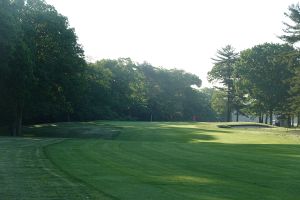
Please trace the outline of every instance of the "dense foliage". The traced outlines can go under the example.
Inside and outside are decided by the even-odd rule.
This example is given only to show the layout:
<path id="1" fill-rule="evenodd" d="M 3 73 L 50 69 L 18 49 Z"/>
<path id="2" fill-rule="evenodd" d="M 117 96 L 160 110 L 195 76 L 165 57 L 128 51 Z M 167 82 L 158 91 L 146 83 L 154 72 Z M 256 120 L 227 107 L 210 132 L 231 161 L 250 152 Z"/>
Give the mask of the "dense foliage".
<path id="1" fill-rule="evenodd" d="M 197 87 L 201 87 L 201 80 L 195 75 L 179 70 L 174 69 L 170 70 L 154 67 L 147 63 L 139 64 L 134 62 L 128 58 L 121 58 L 117 60 L 104 59 L 88 65 L 85 73 L 83 101 L 77 105 L 73 115 L 73 119 L 78 120 L 111 119 L 117 119 L 155 121 L 179 121 L 192 120 L 211 121 L 215 120 L 215 113 L 210 107 L 210 99 L 209 94 L 204 91 L 200 91 Z"/>
<path id="2" fill-rule="evenodd" d="M 238 121 L 240 113 L 251 116 L 258 116 L 260 122 L 266 122 L 273 123 L 273 115 L 290 120 L 295 116 L 299 116 L 300 69 L 299 56 L 297 45 L 300 40 L 299 32 L 300 22 L 300 5 L 292 5 L 286 15 L 292 23 L 286 23 L 285 35 L 279 37 L 288 44 L 278 44 L 264 43 L 237 53 L 230 44 L 218 51 L 214 61 L 214 66 L 208 75 L 209 80 L 219 82 L 219 87 L 214 89 L 200 89 L 201 81 L 197 76 L 181 70 L 173 69 L 169 70 L 153 66 L 148 63 L 136 63 L 129 58 L 122 58 L 115 60 L 105 59 L 92 63 L 86 63 L 83 49 L 78 43 L 74 29 L 70 28 L 67 18 L 58 13 L 54 7 L 48 4 L 43 0 L 0 0 L 0 126 L 4 125 L 10 128 L 12 135 L 21 135 L 22 124 L 62 121 L 81 121 L 102 119 L 117 120 L 174 121 L 230 121 L 234 112 Z"/>
<path id="3" fill-rule="evenodd" d="M 284 120 L 284 125 L 289 126 L 294 125 L 293 119 L 298 118 L 298 127 L 300 123 L 300 54 L 298 45 L 300 40 L 300 4 L 290 5 L 288 12 L 284 14 L 289 19 L 289 23 L 284 23 L 285 27 L 283 36 L 278 37 L 287 43 L 283 44 L 264 43 L 242 51 L 238 54 L 234 54 L 232 50 L 233 48 L 229 45 L 222 49 L 217 51 L 218 55 L 218 59 L 213 68 L 209 73 L 209 80 L 217 80 L 224 87 L 218 88 L 219 92 L 213 97 L 213 107 L 217 113 L 225 112 L 224 109 L 226 108 L 229 114 L 242 112 L 245 115 L 259 117 L 259 122 L 263 122 L 273 124 L 274 122 L 273 117 L 275 114 L 277 121 Z M 230 56 L 236 55 L 235 59 L 231 59 Z M 225 99 L 224 91 L 226 91 L 227 99 Z M 221 59 L 219 55 L 224 56 Z M 224 105 L 227 104 L 227 109 Z"/>
<path id="4" fill-rule="evenodd" d="M 281 36 L 281 39 L 289 43 L 294 46 L 297 50 L 293 54 L 288 57 L 290 57 L 299 61 L 300 54 L 298 45 L 300 41 L 300 8 L 299 4 L 295 4 L 290 6 L 288 12 L 284 14 L 289 18 L 291 22 L 289 23 L 285 23 L 283 24 L 287 27 L 284 29 L 285 34 Z M 289 114 L 292 115 L 297 115 L 298 121 L 298 126 L 300 123 L 300 64 L 296 64 L 296 65 L 292 70 L 293 74 L 294 74 L 293 78 L 289 80 L 290 82 L 291 87 L 289 92 L 290 92 L 291 97 L 290 98 L 290 102 L 291 110 Z"/>
<path id="5" fill-rule="evenodd" d="M 259 122 L 263 122 L 263 118 L 265 117 L 265 122 L 272 124 L 274 113 L 277 117 L 277 119 L 290 119 L 293 115 L 297 114 L 297 108 L 300 106 L 297 103 L 297 86 L 298 76 L 296 75 L 299 63 L 297 50 L 288 44 L 280 44 L 264 43 L 266 44 L 257 45 L 251 48 L 241 51 L 231 65 L 230 71 L 230 76 L 228 76 L 229 73 L 220 73 L 225 68 L 220 68 L 218 63 L 215 65 L 209 75 L 213 79 L 220 80 L 227 90 L 221 88 L 219 94 L 214 96 L 213 103 L 215 109 L 219 114 L 221 109 L 224 114 L 224 104 L 225 106 L 233 108 L 237 114 L 241 112 L 245 115 L 259 117 Z M 227 83 L 223 82 L 227 79 L 231 80 L 229 88 Z M 231 116 L 234 111 L 230 111 Z"/>
<path id="6" fill-rule="evenodd" d="M 289 92 L 290 84 L 286 81 L 293 77 L 291 70 L 290 61 L 283 57 L 295 51 L 290 45 L 284 45 L 264 43 L 266 44 L 256 46 L 250 49 L 242 51 L 239 62 L 236 68 L 236 70 L 240 78 L 242 83 L 247 90 L 248 97 L 252 103 L 256 102 L 260 105 L 259 110 L 269 115 L 270 121 L 272 123 L 274 111 L 282 115 L 286 110 L 289 97 L 290 97 Z"/>
<path id="7" fill-rule="evenodd" d="M 4 5 L 1 6 L 0 15 L 6 16 L 1 18 L 1 46 L 1 50 L 5 56 L 0 65 L 1 99 L 0 105 L 1 109 L 1 122 L 7 124 L 11 125 L 13 135 L 19 135 L 21 131 L 22 120 L 35 122 L 39 121 L 52 120 L 59 118 L 72 112 L 72 99 L 77 96 L 78 81 L 84 69 L 85 62 L 83 56 L 83 51 L 77 43 L 77 38 L 73 29 L 70 28 L 66 18 L 62 16 L 51 6 L 42 1 L 31 0 L 25 1 L 10 1 L 6 0 L 0 2 Z"/>
<path id="8" fill-rule="evenodd" d="M 210 107 L 210 98 L 208 94 L 200 91 L 201 81 L 198 77 L 180 70 L 169 70 L 154 67 L 146 63 L 138 64 L 127 58 L 123 58 L 116 60 L 103 60 L 88 64 L 85 62 L 83 49 L 78 43 L 74 29 L 70 28 L 67 18 L 58 13 L 53 6 L 48 5 L 44 0 L 0 0 L 0 96 L 0 125 L 6 125 L 10 127 L 13 135 L 21 135 L 22 124 L 60 121 L 105 119 L 132 120 L 166 120 L 170 121 L 179 120 L 192 120 L 211 121 L 216 119 L 214 111 Z"/>

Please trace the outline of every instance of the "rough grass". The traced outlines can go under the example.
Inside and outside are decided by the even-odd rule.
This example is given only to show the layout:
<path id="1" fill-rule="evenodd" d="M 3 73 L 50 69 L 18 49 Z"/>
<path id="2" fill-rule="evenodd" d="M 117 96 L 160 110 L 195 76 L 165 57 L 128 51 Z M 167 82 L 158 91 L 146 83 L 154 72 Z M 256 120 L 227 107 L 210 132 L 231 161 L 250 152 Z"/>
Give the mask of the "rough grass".
<path id="1" fill-rule="evenodd" d="M 300 195 L 300 140 L 298 134 L 288 132 L 280 128 L 238 129 L 218 128 L 218 123 L 152 123 L 130 122 L 93 122 L 91 123 L 68 123 L 28 127 L 25 131 L 26 136 L 47 137 L 38 139 L 21 139 L 1 138 L 0 169 L 0 190 L 0 199 L 47 199 L 168 199 L 231 200 L 249 199 L 280 200 L 296 200 Z M 75 139 L 62 139 L 73 137 L 80 137 Z M 63 138 L 49 138 L 59 136 Z M 14 189 L 18 188 L 17 194 Z"/>
<path id="2" fill-rule="evenodd" d="M 21 200 L 60 199 L 107 199 L 103 195 L 78 182 L 73 180 L 52 164 L 44 151 L 44 147 L 64 141 L 60 139 L 43 139 L 29 138 L 25 139 L 5 138 L 0 138 L 0 200 Z"/>

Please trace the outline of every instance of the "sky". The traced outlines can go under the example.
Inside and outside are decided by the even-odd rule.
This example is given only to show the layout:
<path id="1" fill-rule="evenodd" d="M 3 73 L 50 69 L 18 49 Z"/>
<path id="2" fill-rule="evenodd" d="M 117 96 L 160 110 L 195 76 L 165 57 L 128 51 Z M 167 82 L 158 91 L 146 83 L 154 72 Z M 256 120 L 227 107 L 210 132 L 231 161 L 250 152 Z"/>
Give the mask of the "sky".
<path id="1" fill-rule="evenodd" d="M 75 28 L 79 43 L 83 46 L 87 60 L 94 61 L 106 58 L 115 59 L 122 57 L 129 57 L 134 61 L 141 63 L 145 61 L 155 66 L 169 69 L 174 68 L 181 69 L 199 76 L 203 82 L 203 87 L 211 87 L 207 80 L 207 73 L 213 66 L 212 58 L 216 56 L 216 51 L 229 44 L 233 46 L 237 52 L 265 42 L 281 43 L 277 36 L 282 35 L 283 21 L 289 21 L 283 14 L 288 11 L 288 5 L 299 3 L 294 0 L 45 0 L 50 4 L 54 6 L 62 15 L 67 16 L 71 27 Z"/>

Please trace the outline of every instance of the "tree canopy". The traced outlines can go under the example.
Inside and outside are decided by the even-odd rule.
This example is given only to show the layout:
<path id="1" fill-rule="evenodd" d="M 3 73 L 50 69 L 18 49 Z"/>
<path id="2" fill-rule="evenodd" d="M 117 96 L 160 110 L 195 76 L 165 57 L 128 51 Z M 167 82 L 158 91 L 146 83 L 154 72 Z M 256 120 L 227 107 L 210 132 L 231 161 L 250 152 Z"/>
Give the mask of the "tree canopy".
<path id="1" fill-rule="evenodd" d="M 220 49 L 213 60 L 214 65 L 208 76 L 209 82 L 218 82 L 218 87 L 201 89 L 202 80 L 197 76 L 182 70 L 156 67 L 148 63 L 137 63 L 129 58 L 109 59 L 103 59 L 90 64 L 86 62 L 82 46 L 78 43 L 75 30 L 71 28 L 66 17 L 57 12 L 55 8 L 42 0 L 0 0 L 0 126 L 7 126 L 11 131 L 12 135 L 21 135 L 22 125 L 26 124 L 76 120 L 81 121 L 106 119 L 113 120 L 178 121 L 196 120 L 201 121 L 231 121 L 232 113 L 236 112 L 238 121 L 239 113 L 259 116 L 262 123 L 262 116 L 269 117 L 271 124 L 273 115 L 291 117 L 300 113 L 300 76 L 299 51 L 296 46 L 300 39 L 300 4 L 291 5 L 286 15 L 289 19 L 290 23 L 285 23 L 284 35 L 279 37 L 289 44 L 280 44 L 266 43 L 238 52 L 230 45 Z"/>
<path id="2" fill-rule="evenodd" d="M 290 59 L 288 60 L 296 60 L 296 62 L 294 61 L 295 65 L 293 69 L 294 76 L 290 80 L 291 87 L 290 90 L 291 97 L 290 99 L 291 109 L 293 114 L 297 113 L 298 121 L 298 126 L 300 122 L 300 68 L 299 57 L 300 55 L 299 50 L 298 43 L 300 40 L 300 9 L 299 2 L 298 4 L 294 4 L 289 7 L 288 12 L 285 13 L 286 17 L 288 18 L 290 22 L 284 22 L 285 28 L 284 30 L 285 34 L 280 37 L 282 40 L 294 45 L 297 49 L 293 55 L 288 57 Z"/>
<path id="3" fill-rule="evenodd" d="M 264 44 L 255 46 L 253 48 L 242 51 L 240 57 L 236 70 L 240 79 L 241 79 L 243 84 L 247 87 L 247 93 L 252 99 L 252 101 L 257 101 L 261 106 L 260 110 L 267 112 L 270 116 L 270 123 L 272 123 L 272 118 L 274 111 L 282 111 L 282 109 L 287 102 L 289 98 L 289 84 L 285 81 L 292 78 L 292 74 L 289 68 L 289 61 L 283 58 L 295 50 L 292 47 L 288 45 L 273 44 L 269 43 Z"/>

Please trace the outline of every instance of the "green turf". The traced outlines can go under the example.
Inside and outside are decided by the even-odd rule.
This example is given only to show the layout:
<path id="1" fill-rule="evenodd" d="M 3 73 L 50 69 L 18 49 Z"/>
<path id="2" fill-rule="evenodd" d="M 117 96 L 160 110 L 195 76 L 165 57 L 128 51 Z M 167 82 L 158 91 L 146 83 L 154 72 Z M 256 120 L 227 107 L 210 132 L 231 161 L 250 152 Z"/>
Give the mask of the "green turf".
<path id="1" fill-rule="evenodd" d="M 0 167 L 0 188 L 0 195 L 9 199 L 132 199 L 164 199 L 235 200 L 260 199 L 297 200 L 300 195 L 300 139 L 297 131 L 286 131 L 286 129 L 274 128 L 246 129 L 220 128 L 214 123 L 152 123 L 130 122 L 92 122 L 88 123 L 67 123 L 29 127 L 25 129 L 25 136 L 43 136 L 47 138 L 33 139 L 21 139 L 1 138 Z M 64 138 L 48 138 L 60 136 Z M 74 136 L 78 138 L 69 139 Z M 18 192 L 14 193 L 16 187 Z"/>

